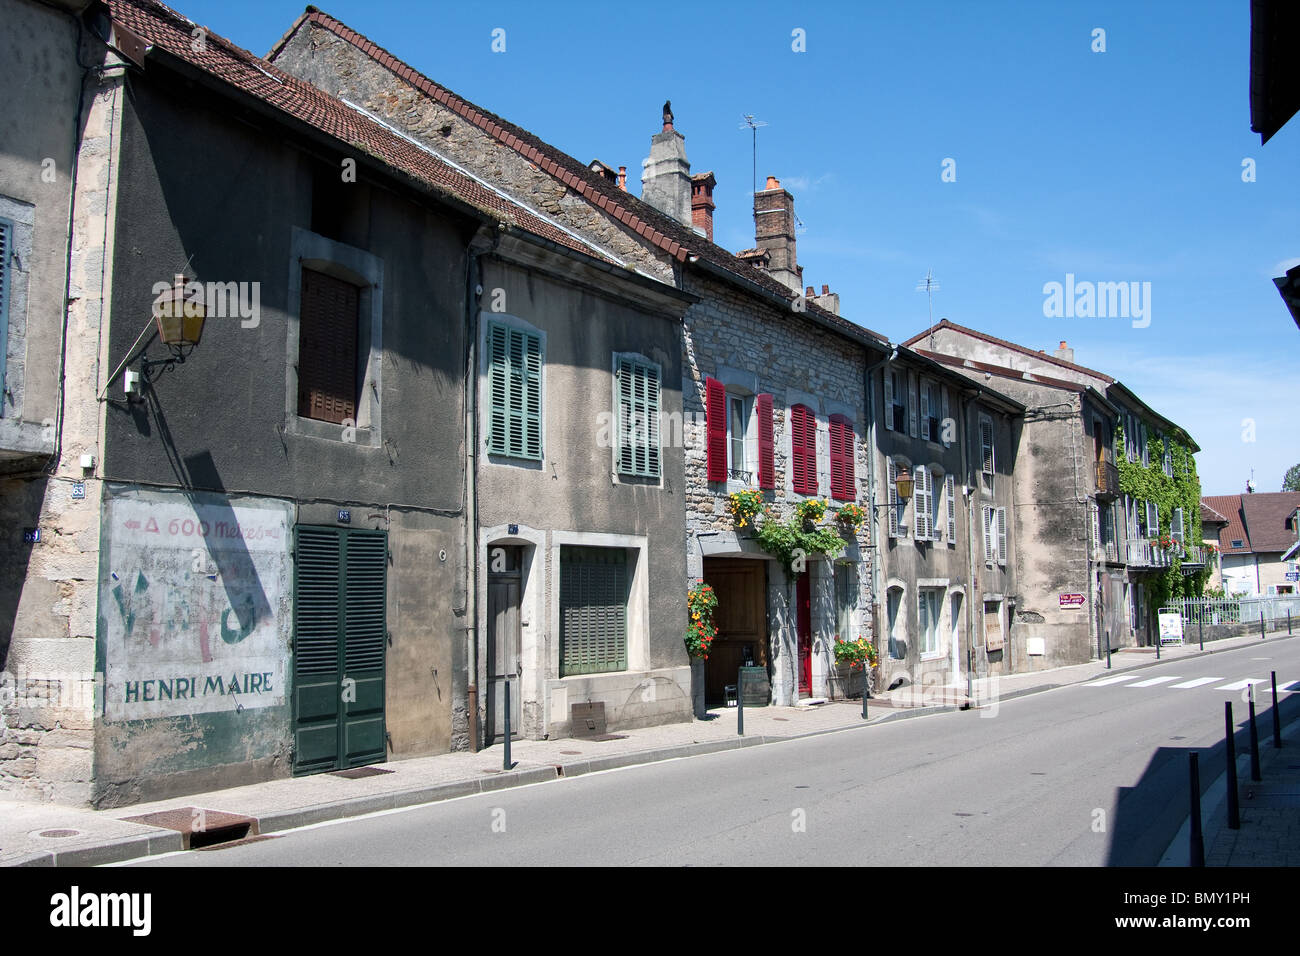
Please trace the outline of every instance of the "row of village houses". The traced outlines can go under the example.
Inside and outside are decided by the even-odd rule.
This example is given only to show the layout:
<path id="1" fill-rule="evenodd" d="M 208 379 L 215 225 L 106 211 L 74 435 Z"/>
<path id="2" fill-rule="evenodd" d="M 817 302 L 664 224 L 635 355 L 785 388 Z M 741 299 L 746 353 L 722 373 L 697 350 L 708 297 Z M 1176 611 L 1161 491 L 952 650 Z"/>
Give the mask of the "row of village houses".
<path id="1" fill-rule="evenodd" d="M 0 495 L 5 520 L 0 650 L 6 673 L 0 787 L 26 796 L 103 805 L 490 744 L 503 733 L 507 681 L 513 730 L 528 737 L 563 736 L 599 708 L 610 730 L 692 719 L 692 671 L 684 641 L 687 589 L 704 581 L 717 593 L 719 635 L 703 668 L 708 699 L 717 703 L 745 663 L 762 669 L 774 704 L 848 694 L 833 642 L 867 636 L 879 653 L 876 688 L 943 683 L 1075 663 L 1153 638 L 1143 582 L 1177 553 L 1194 568 L 1200 517 L 1121 496 L 1116 456 L 1148 462 L 1147 440 L 1178 452 L 1176 468 L 1194 477 L 1192 438 L 1114 378 L 1075 363 L 1066 345 L 1048 355 L 946 321 L 898 343 L 841 316 L 836 294 L 806 286 L 796 254 L 793 197 L 773 178 L 754 195 L 755 247 L 733 255 L 712 242 L 713 174 L 692 172 L 669 106 L 652 138 L 639 200 L 627 190 L 625 169 L 579 161 L 449 91 L 313 7 L 260 59 L 152 0 L 3 0 L 7 63 L 0 117 L 6 143 L 0 200 L 5 348 Z M 777 562 L 730 512 L 731 494 L 757 490 L 777 521 L 810 499 L 864 509 L 839 553 Z"/>

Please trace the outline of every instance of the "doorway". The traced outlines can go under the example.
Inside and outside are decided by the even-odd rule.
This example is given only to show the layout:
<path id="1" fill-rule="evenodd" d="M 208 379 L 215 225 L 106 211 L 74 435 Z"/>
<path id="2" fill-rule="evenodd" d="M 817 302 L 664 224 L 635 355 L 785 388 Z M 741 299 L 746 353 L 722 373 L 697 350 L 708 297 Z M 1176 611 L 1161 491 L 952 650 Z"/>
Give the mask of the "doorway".
<path id="1" fill-rule="evenodd" d="M 739 667 L 749 664 L 768 667 L 768 643 L 766 601 L 766 559 L 705 558 L 703 562 L 703 578 L 713 589 L 718 602 L 714 617 L 718 632 L 705 665 L 706 700 L 709 705 L 722 704 L 725 699 L 725 686 L 737 684 Z"/>
<path id="2" fill-rule="evenodd" d="M 810 573 L 805 571 L 797 578 L 797 642 L 798 692 L 800 697 L 810 697 L 812 693 L 812 656 L 810 582 Z"/>
<path id="3" fill-rule="evenodd" d="M 521 614 L 523 548 L 516 546 L 490 546 L 488 552 L 487 614 L 487 669 L 488 689 L 486 730 L 489 744 L 504 738 L 506 732 L 505 715 L 506 682 L 510 684 L 510 735 L 512 739 L 519 737 L 521 724 L 522 671 L 521 648 Z"/>

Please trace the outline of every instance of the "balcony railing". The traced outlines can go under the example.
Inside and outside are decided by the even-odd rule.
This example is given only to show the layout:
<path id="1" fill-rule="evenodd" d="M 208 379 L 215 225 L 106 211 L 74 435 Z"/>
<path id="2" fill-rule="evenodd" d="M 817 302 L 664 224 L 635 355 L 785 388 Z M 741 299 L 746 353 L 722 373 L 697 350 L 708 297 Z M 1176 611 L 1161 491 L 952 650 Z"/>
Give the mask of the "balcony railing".
<path id="1" fill-rule="evenodd" d="M 1172 553 L 1175 548 L 1167 548 L 1155 545 L 1146 540 L 1128 540 L 1126 544 L 1126 563 L 1131 567 L 1143 567 L 1158 568 L 1169 567 L 1172 563 Z"/>
<path id="2" fill-rule="evenodd" d="M 1198 546 L 1192 546 L 1183 548 L 1182 564 L 1183 568 L 1198 568 L 1205 565 L 1206 561 L 1206 557 L 1205 548 Z"/>
<path id="3" fill-rule="evenodd" d="M 1119 475 L 1117 467 L 1114 463 L 1104 460 L 1100 460 L 1095 463 L 1096 467 L 1096 495 L 1100 498 L 1115 498 L 1119 496 Z"/>

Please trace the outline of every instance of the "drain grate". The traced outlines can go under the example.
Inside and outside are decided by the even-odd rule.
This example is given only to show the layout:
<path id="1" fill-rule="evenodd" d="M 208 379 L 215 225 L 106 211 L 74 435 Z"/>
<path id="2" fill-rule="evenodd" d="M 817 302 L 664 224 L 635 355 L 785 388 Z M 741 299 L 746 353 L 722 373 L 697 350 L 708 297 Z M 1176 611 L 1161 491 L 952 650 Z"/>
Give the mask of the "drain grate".
<path id="1" fill-rule="evenodd" d="M 182 833 L 184 849 L 197 849 L 230 842 L 258 835 L 258 822 L 255 818 L 242 815 L 187 806 L 138 816 L 120 818 L 125 822 L 133 822 L 176 831 Z"/>
<path id="2" fill-rule="evenodd" d="M 363 766 L 361 767 L 352 768 L 331 772 L 329 775 L 351 779 L 356 779 L 392 773 L 394 770 L 371 766 Z"/>

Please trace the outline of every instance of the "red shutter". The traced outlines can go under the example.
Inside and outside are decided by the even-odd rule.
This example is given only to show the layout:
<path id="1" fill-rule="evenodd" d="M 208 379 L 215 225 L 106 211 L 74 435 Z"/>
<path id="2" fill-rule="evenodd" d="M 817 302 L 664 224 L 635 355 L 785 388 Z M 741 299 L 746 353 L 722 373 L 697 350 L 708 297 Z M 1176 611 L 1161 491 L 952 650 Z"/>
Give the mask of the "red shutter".
<path id="1" fill-rule="evenodd" d="M 830 422 L 831 488 L 833 498 L 842 501 L 852 501 L 856 499 L 854 464 L 854 439 L 852 426 L 841 416 L 834 416 Z"/>
<path id="2" fill-rule="evenodd" d="M 792 454 L 793 472 L 792 483 L 794 491 L 801 494 L 816 495 L 816 423 L 810 409 L 802 405 L 796 405 L 791 408 Z"/>
<path id="3" fill-rule="evenodd" d="M 773 395 L 765 393 L 756 395 L 756 406 L 758 441 L 758 482 L 760 489 L 775 489 L 774 460 L 773 412 Z"/>
<path id="4" fill-rule="evenodd" d="M 711 482 L 725 482 L 727 478 L 726 398 L 722 382 L 707 376 L 705 380 L 707 471 L 707 480 Z"/>

